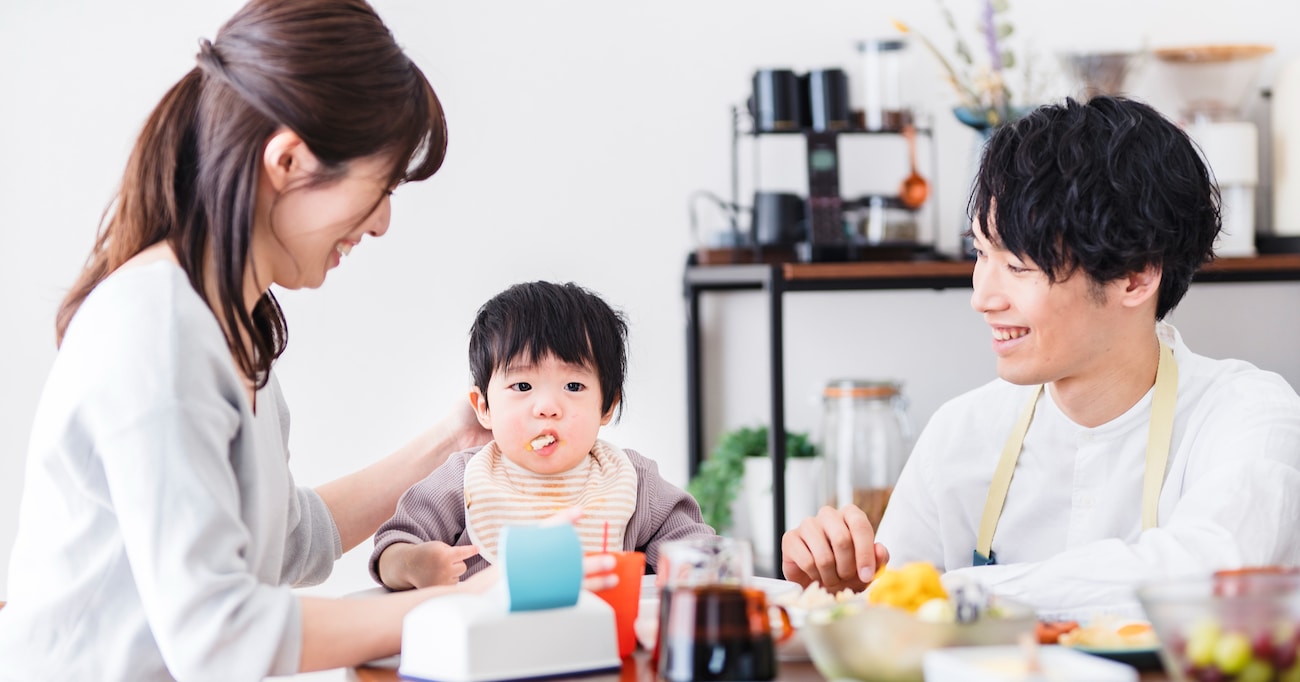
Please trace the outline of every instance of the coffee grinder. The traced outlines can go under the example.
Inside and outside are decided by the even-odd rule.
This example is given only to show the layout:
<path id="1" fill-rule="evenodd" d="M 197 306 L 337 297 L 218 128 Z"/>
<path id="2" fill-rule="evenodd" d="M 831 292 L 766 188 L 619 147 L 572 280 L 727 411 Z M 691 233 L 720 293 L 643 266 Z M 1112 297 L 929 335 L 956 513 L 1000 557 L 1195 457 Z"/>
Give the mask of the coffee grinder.
<path id="1" fill-rule="evenodd" d="M 1254 86 L 1264 56 L 1274 51 L 1269 45 L 1207 45 L 1158 49 L 1154 51 L 1169 79 L 1183 100 L 1180 117 L 1185 130 L 1198 145 L 1219 189 L 1221 196 L 1222 231 L 1215 247 L 1216 255 L 1232 257 L 1255 255 L 1255 189 L 1258 182 L 1259 145 L 1257 127 L 1245 118 L 1243 109 Z"/>

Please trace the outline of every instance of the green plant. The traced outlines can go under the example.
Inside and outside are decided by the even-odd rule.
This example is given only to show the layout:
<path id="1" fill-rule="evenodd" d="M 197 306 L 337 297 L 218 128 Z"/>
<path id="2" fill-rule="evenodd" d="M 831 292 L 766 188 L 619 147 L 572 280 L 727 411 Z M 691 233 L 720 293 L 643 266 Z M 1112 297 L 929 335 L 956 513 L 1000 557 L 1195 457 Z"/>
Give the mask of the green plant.
<path id="1" fill-rule="evenodd" d="M 688 484 L 687 491 L 698 501 L 705 522 L 720 532 L 732 526 L 731 505 L 739 491 L 744 473 L 744 460 L 748 457 L 768 457 L 768 427 L 761 426 L 755 428 L 743 427 L 724 434 L 717 445 Z M 790 458 L 807 458 L 816 456 L 817 452 L 807 433 L 799 432 L 787 432 L 786 445 L 786 455 Z"/>

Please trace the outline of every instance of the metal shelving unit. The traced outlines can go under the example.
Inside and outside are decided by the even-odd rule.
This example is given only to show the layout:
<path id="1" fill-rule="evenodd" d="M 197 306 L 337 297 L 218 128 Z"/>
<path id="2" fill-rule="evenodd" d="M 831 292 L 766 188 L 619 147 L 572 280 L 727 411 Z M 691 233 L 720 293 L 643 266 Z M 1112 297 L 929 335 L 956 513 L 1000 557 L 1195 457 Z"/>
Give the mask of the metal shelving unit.
<path id="1" fill-rule="evenodd" d="M 779 571 L 785 514 L 785 469 L 784 300 L 786 293 L 830 291 L 862 291 L 970 288 L 973 261 L 925 261 L 826 263 L 790 263 L 722 265 L 698 265 L 694 253 L 688 259 L 682 281 L 687 313 L 687 408 L 689 473 L 692 477 L 698 472 L 704 450 L 703 436 L 701 332 L 699 322 L 699 301 L 705 293 L 745 290 L 763 290 L 767 295 L 771 410 L 768 446 L 773 468 L 774 568 Z M 1300 254 L 1278 254 L 1244 258 L 1224 258 L 1216 261 L 1197 273 L 1194 283 L 1275 282 L 1300 282 Z"/>

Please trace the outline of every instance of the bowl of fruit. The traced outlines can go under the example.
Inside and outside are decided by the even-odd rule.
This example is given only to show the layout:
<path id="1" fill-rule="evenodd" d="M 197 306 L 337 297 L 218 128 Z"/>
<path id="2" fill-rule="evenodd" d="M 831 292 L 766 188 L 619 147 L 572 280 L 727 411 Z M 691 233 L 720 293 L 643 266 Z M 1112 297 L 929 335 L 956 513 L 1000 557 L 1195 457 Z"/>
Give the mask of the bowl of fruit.
<path id="1" fill-rule="evenodd" d="M 1142 585 L 1136 593 L 1160 641 L 1160 653 L 1166 671 L 1176 682 L 1300 682 L 1300 664 L 1297 660 L 1297 646 L 1300 642 L 1300 573 L 1293 569 L 1264 568 L 1221 572 L 1207 578 L 1176 580 Z"/>
<path id="2" fill-rule="evenodd" d="M 867 682 L 922 682 L 924 657 L 927 652 L 943 647 L 1017 644 L 1023 637 L 1032 637 L 1038 620 L 1030 607 L 989 595 L 978 583 L 943 586 L 937 571 L 927 563 L 913 563 L 898 569 L 883 569 L 866 592 L 855 598 L 838 595 L 836 602 L 809 611 L 800 632 L 816 669 L 827 679 L 849 679 Z"/>

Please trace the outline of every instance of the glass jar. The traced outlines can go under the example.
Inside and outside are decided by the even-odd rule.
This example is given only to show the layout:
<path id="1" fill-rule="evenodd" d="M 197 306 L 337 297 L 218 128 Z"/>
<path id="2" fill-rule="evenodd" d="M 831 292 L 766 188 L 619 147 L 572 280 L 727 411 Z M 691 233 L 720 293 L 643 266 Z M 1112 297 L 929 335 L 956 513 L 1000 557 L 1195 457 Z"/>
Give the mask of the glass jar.
<path id="1" fill-rule="evenodd" d="M 911 430 L 900 385 L 891 381 L 835 380 L 828 383 L 823 392 L 823 416 L 821 436 L 821 450 L 826 460 L 828 504 L 838 507 L 851 502 L 864 511 L 874 527 L 878 527 L 910 449 Z"/>
<path id="2" fill-rule="evenodd" d="M 902 129 L 905 122 L 905 110 L 902 93 L 902 61 L 907 43 L 900 39 L 871 39 L 858 42 L 857 48 L 861 56 L 861 69 L 860 76 L 863 118 L 862 127 L 870 131 L 897 131 Z"/>

